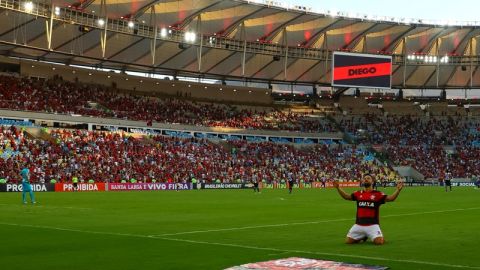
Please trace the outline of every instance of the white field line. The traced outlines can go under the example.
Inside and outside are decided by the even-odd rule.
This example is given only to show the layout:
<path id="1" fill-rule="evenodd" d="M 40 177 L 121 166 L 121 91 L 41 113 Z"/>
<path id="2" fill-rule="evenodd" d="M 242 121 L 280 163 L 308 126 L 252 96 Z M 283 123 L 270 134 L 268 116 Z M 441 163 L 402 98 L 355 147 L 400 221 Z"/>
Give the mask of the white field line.
<path id="1" fill-rule="evenodd" d="M 365 259 L 379 261 L 392 262 L 407 263 L 421 265 L 437 266 L 450 268 L 471 269 L 480 269 L 480 266 L 474 266 L 450 264 L 406 259 L 399 259 L 379 257 L 358 255 L 338 253 L 318 252 L 314 251 L 294 250 L 273 248 L 242 245 L 237 244 L 223 243 L 190 240 L 184 239 L 168 238 L 145 235 L 132 234 L 108 232 L 104 232 L 84 230 L 45 226 L 29 225 L 12 223 L 0 222 L 0 225 L 42 229 L 91 234 L 128 237 L 134 238 L 155 239 L 167 241 L 171 241 L 204 245 L 209 245 L 236 248 L 274 252 L 285 253 L 295 253 L 317 255 L 342 257 L 346 258 Z"/>
<path id="2" fill-rule="evenodd" d="M 289 226 L 304 225 L 317 224 L 335 222 L 349 221 L 353 221 L 353 218 L 343 219 L 322 220 L 316 221 L 300 222 L 286 223 L 274 224 L 260 225 L 240 227 L 225 228 L 205 230 L 188 231 L 184 232 L 170 233 L 165 234 L 151 235 L 160 237 L 181 235 L 194 234 L 204 233 L 217 232 L 234 231 L 241 230 L 258 229 L 262 228 L 283 227 Z M 474 210 L 478 210 L 480 207 L 475 208 L 465 208 L 446 210 L 431 211 L 391 215 L 385 215 L 380 218 L 398 217 L 418 215 L 431 214 L 452 212 Z"/>

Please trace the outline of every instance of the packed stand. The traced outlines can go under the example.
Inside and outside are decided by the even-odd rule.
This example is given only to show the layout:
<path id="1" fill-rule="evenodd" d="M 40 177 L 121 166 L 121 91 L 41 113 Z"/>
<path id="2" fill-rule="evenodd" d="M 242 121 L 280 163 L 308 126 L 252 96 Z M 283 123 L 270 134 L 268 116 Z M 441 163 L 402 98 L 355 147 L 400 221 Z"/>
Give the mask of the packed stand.
<path id="1" fill-rule="evenodd" d="M 98 117 L 117 118 L 129 120 L 164 123 L 170 123 L 214 127 L 222 127 L 246 129 L 279 130 L 301 132 L 337 132 L 336 127 L 327 119 L 323 117 L 313 117 L 308 113 L 285 112 L 271 108 L 261 111 L 253 109 L 238 109 L 232 106 L 208 103 L 204 103 L 175 99 L 161 99 L 129 94 L 121 94 L 111 89 L 101 86 L 67 82 L 58 79 L 43 81 L 5 76 L 0 76 L 0 108 L 54 113 L 83 115 Z"/>
<path id="2" fill-rule="evenodd" d="M 416 169 L 427 178 L 444 178 L 447 173 L 459 178 L 469 178 L 475 175 L 479 175 L 479 167 L 480 163 L 477 158 L 480 154 L 480 123 L 479 119 L 456 116 L 445 117 L 422 117 L 405 115 L 401 116 L 381 116 L 368 114 L 366 115 L 358 115 L 339 118 L 339 124 L 361 144 L 375 145 L 384 151 L 387 155 L 388 159 L 396 165 L 410 166 Z"/>
<path id="3" fill-rule="evenodd" d="M 8 157 L 0 158 L 1 176 L 11 182 L 19 181 L 18 174 L 20 167 L 27 164 L 31 167 L 32 182 L 42 182 L 54 179 L 61 182 L 69 182 L 74 177 L 84 180 L 120 182 L 124 180 L 134 179 L 144 182 L 158 181 L 181 182 L 189 180 L 193 177 L 208 182 L 220 181 L 225 183 L 238 181 L 247 182 L 254 178 L 268 182 L 292 179 L 306 182 L 337 179 L 342 181 L 357 180 L 365 173 L 373 173 L 380 177 L 389 175 L 389 170 L 364 158 L 369 154 L 354 147 L 330 146 L 320 145 L 298 149 L 290 145 L 270 143 L 248 143 L 244 141 L 231 141 L 226 146 L 201 139 L 183 139 L 161 136 L 151 136 L 144 138 L 135 138 L 122 133 L 96 132 L 81 130 L 51 130 L 51 140 L 45 140 L 26 138 L 17 127 L 1 130 L 5 143 L 3 149 L 11 148 L 15 154 Z"/>

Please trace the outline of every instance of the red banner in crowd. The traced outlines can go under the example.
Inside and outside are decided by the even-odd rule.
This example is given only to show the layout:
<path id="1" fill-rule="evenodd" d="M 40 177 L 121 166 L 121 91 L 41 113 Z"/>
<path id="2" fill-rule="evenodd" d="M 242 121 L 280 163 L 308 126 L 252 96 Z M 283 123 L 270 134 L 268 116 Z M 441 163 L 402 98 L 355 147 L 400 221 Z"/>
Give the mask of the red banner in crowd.
<path id="1" fill-rule="evenodd" d="M 72 183 L 58 183 L 56 184 L 55 185 L 55 191 L 58 192 L 70 192 L 77 191 L 84 192 L 105 191 L 105 183 L 78 183 L 76 189 Z"/>

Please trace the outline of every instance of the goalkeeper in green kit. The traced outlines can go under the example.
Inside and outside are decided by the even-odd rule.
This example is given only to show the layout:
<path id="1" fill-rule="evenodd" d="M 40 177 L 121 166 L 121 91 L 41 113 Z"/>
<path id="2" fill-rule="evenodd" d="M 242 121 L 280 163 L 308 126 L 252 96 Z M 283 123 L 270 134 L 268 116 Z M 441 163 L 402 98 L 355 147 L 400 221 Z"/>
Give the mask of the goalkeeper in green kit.
<path id="1" fill-rule="evenodd" d="M 22 199 L 24 204 L 28 203 L 27 202 L 26 197 L 26 193 L 28 192 L 30 196 L 31 203 L 34 204 L 36 203 L 34 195 L 31 184 L 30 183 L 30 172 L 28 168 L 23 168 L 20 172 L 20 173 L 22 180 Z"/>

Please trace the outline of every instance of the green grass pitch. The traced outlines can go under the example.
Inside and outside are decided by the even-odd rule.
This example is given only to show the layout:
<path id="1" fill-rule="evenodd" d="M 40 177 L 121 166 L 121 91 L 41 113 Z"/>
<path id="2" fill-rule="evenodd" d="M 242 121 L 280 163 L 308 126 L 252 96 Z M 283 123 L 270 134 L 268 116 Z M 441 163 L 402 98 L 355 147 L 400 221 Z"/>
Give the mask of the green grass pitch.
<path id="1" fill-rule="evenodd" d="M 385 246 L 375 246 L 370 243 L 347 245 L 343 243 L 346 233 L 354 222 L 355 204 L 341 199 L 335 190 L 308 189 L 295 191 L 290 195 L 284 190 L 262 190 L 262 194 L 256 194 L 251 190 L 207 190 L 152 192 L 68 193 L 36 193 L 38 205 L 22 205 L 20 193 L 0 193 L 0 269 L 50 269 L 221 269 L 246 263 L 291 257 L 301 257 L 388 266 L 395 269 L 480 269 L 480 191 L 472 188 L 454 188 L 453 192 L 447 193 L 439 187 L 425 187 L 411 188 L 405 187 L 396 202 L 384 204 L 381 209 L 381 226 L 386 239 Z M 393 192 L 392 188 L 384 191 L 389 194 Z"/>

